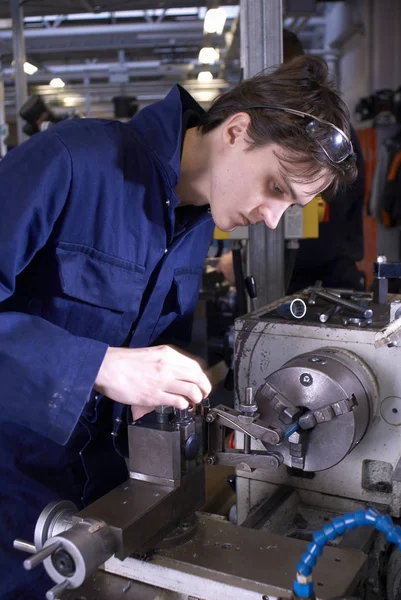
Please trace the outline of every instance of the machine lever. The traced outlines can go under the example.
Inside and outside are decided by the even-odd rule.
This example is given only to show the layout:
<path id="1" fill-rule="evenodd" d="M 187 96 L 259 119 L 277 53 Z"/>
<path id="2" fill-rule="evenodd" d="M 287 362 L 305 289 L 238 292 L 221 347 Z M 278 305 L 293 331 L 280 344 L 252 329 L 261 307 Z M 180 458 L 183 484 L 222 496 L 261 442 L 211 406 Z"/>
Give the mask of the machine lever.
<path id="1" fill-rule="evenodd" d="M 233 429 L 237 429 L 243 433 L 247 435 L 254 440 L 257 441 L 257 438 L 253 435 L 244 427 L 239 424 L 236 420 L 232 419 L 223 411 L 219 410 L 215 408 L 212 413 L 216 413 L 219 417 L 233 425 Z"/>
<path id="2" fill-rule="evenodd" d="M 70 582 L 69 584 L 68 580 L 64 580 L 64 581 L 58 584 L 49 590 L 46 594 L 46 600 L 58 600 L 59 597 L 61 593 L 70 587 Z"/>
<path id="3" fill-rule="evenodd" d="M 221 410 L 221 409 L 215 406 L 210 412 L 206 420 L 209 423 L 213 423 L 216 418 L 225 421 L 230 424 L 232 429 L 240 431 L 255 441 L 261 441 L 273 445 L 278 445 L 282 440 L 284 432 L 280 429 L 271 428 L 265 423 L 259 420 L 257 412 L 253 417 L 248 417 L 241 414 L 236 414 L 236 411 Z"/>
<path id="4" fill-rule="evenodd" d="M 257 290 L 255 278 L 252 276 L 247 276 L 245 279 L 245 284 L 251 303 L 251 307 L 253 311 L 257 310 L 258 307 L 257 302 Z"/>
<path id="5" fill-rule="evenodd" d="M 30 570 L 34 568 L 44 561 L 44 560 L 50 556 L 57 550 L 62 546 L 61 542 L 58 542 L 45 547 L 36 553 L 32 555 L 32 557 L 26 559 L 23 564 L 26 570 Z"/>
<path id="6" fill-rule="evenodd" d="M 18 538 L 13 541 L 13 545 L 14 549 L 26 552 L 31 554 L 35 554 L 36 553 L 36 549 L 35 545 L 25 540 L 23 540 Z"/>

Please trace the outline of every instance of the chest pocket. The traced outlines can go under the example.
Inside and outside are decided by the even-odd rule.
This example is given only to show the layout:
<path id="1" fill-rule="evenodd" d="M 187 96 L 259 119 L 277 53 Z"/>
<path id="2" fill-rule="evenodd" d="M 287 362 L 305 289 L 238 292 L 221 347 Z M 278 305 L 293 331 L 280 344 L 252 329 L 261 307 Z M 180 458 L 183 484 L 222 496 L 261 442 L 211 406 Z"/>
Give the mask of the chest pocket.
<path id="1" fill-rule="evenodd" d="M 159 339 L 162 343 L 189 342 L 191 335 L 192 320 L 198 298 L 202 275 L 203 270 L 202 267 L 183 267 L 174 269 L 173 280 L 169 291 L 165 299 L 162 312 L 152 336 L 152 341 Z"/>
<path id="2" fill-rule="evenodd" d="M 70 243 L 60 242 L 56 250 L 62 296 L 53 300 L 52 310 L 56 313 L 47 317 L 56 317 L 60 325 L 75 335 L 87 336 L 111 344 L 121 345 L 139 311 L 145 284 L 144 278 L 145 267 L 98 251 L 92 248 Z"/>
<path id="3" fill-rule="evenodd" d="M 176 291 L 176 299 L 178 310 L 178 314 L 183 316 L 188 315 L 192 316 L 198 299 L 202 275 L 203 271 L 202 267 L 185 267 L 175 269 L 174 274 L 174 284 Z"/>

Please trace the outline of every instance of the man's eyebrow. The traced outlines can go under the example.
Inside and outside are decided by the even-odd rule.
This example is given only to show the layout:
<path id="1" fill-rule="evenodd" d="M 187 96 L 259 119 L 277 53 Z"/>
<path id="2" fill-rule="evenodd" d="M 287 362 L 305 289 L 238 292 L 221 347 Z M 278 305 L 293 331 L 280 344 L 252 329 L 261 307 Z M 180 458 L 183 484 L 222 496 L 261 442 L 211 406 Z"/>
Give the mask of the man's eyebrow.
<path id="1" fill-rule="evenodd" d="M 286 176 L 282 174 L 282 176 L 283 180 L 290 192 L 290 194 L 293 200 L 297 202 L 300 202 L 292 186 L 291 185 L 290 181 Z"/>

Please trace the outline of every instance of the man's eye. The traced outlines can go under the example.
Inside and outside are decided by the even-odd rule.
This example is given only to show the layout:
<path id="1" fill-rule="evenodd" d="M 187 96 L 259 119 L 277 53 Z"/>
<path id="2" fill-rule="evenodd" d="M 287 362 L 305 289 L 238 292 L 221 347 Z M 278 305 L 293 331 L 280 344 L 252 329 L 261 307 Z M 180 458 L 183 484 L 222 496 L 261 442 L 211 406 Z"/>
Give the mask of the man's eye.
<path id="1" fill-rule="evenodd" d="M 274 183 L 273 186 L 273 190 L 280 195 L 283 195 L 284 193 L 283 191 L 277 183 Z"/>

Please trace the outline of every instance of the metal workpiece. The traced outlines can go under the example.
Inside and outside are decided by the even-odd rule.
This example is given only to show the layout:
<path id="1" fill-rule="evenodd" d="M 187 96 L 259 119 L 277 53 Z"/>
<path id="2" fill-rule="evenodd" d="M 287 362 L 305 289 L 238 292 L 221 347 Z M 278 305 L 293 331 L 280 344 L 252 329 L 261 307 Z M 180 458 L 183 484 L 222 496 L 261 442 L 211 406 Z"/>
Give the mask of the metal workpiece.
<path id="1" fill-rule="evenodd" d="M 339 306 L 355 314 L 360 315 L 364 318 L 368 319 L 372 318 L 373 314 L 373 310 L 369 307 L 363 306 L 354 301 L 349 300 L 338 295 L 331 293 L 326 290 L 316 290 L 315 295 L 319 298 L 321 298 L 337 306 Z"/>
<path id="2" fill-rule="evenodd" d="M 330 308 L 323 312 L 319 314 L 319 320 L 321 323 L 325 323 L 334 315 L 338 312 L 339 308 L 339 307 L 334 305 L 330 307 Z"/>
<path id="3" fill-rule="evenodd" d="M 280 316 L 284 318 L 293 319 L 302 319 L 306 315 L 307 309 L 305 302 L 300 298 L 296 298 L 286 301 L 277 307 L 277 311 Z"/>
<path id="4" fill-rule="evenodd" d="M 277 407 L 271 395 L 271 386 L 281 391 L 282 395 L 291 400 L 293 406 L 304 411 L 299 419 L 300 423 L 307 423 L 307 432 L 295 433 L 282 443 L 279 448 L 286 465 L 308 471 L 320 471 L 332 467 L 343 459 L 359 443 L 366 431 L 372 414 L 374 391 L 374 382 L 370 380 L 369 372 L 358 357 L 344 351 L 331 348 L 321 348 L 314 352 L 301 355 L 288 362 L 268 377 L 265 396 L 265 386 L 261 386 L 256 395 L 261 418 L 273 427 L 279 427 L 281 423 Z M 303 440 L 296 442 L 294 437 L 303 435 Z M 266 450 L 274 449 L 265 443 Z"/>
<path id="5" fill-rule="evenodd" d="M 341 297 L 351 299 L 359 300 L 364 299 L 362 300 L 372 301 L 373 297 L 373 293 L 368 291 L 363 291 L 341 288 L 323 288 L 322 285 L 318 286 L 314 285 L 316 286 L 311 286 L 306 289 L 306 292 L 309 298 L 318 291 L 327 290 L 332 294 Z M 314 299 L 316 300 L 316 296 Z"/>
<path id="6" fill-rule="evenodd" d="M 318 291 L 322 289 L 322 281 L 318 279 L 313 287 L 308 288 L 307 292 L 308 300 L 308 305 L 312 306 L 316 304 L 316 291 Z"/>
<path id="7" fill-rule="evenodd" d="M 345 326 L 349 326 L 349 325 L 361 327 L 366 327 L 372 325 L 373 321 L 371 318 L 353 317 L 343 317 L 342 320 L 342 324 Z"/>

